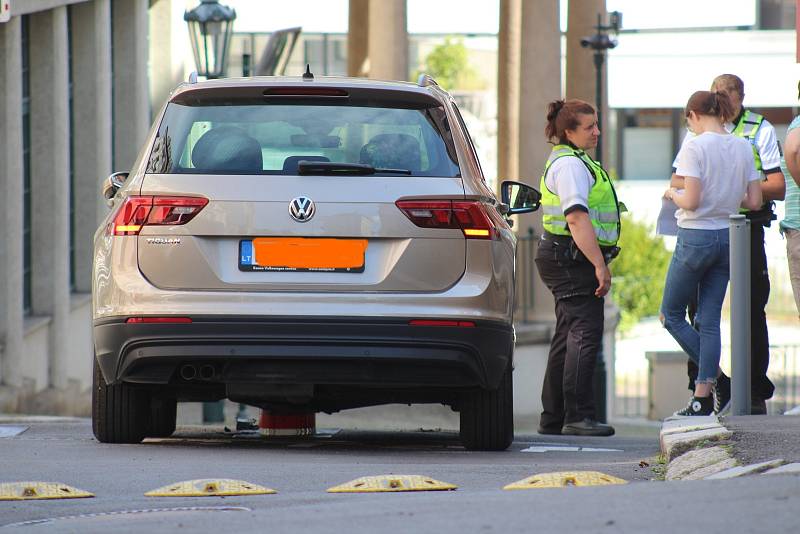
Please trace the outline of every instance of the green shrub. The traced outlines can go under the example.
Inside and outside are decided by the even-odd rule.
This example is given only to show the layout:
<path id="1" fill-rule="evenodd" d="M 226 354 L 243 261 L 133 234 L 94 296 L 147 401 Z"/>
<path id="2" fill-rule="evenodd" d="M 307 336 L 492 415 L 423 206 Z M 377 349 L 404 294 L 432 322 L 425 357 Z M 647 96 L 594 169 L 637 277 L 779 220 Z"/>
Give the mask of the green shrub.
<path id="1" fill-rule="evenodd" d="M 619 245 L 622 249 L 620 255 L 609 265 L 613 275 L 612 288 L 612 297 L 621 310 L 620 332 L 625 332 L 643 318 L 658 315 L 664 287 L 665 278 L 671 255 L 665 246 L 662 237 L 654 234 L 652 226 L 633 219 L 624 213 Z"/>
<path id="2" fill-rule="evenodd" d="M 442 88 L 448 91 L 459 90 L 480 90 L 486 88 L 486 83 L 470 63 L 468 51 L 461 38 L 446 37 L 444 43 L 435 46 L 429 54 L 424 59 L 423 71 L 432 76 Z M 414 74 L 414 80 L 419 76 L 420 72 Z"/>

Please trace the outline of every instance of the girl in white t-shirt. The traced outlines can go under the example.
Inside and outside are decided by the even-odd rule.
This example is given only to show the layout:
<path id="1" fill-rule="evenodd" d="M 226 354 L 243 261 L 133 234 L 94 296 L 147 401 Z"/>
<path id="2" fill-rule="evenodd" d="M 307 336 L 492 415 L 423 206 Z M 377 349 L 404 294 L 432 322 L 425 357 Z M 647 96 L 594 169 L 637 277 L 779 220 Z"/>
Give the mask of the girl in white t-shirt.
<path id="1" fill-rule="evenodd" d="M 759 176 L 755 169 L 752 147 L 745 139 L 729 134 L 724 127 L 724 121 L 732 117 L 733 107 L 726 93 L 697 91 L 690 98 L 684 111 L 689 128 L 696 136 L 685 143 L 677 156 L 677 177 L 684 187 L 668 189 L 664 195 L 678 206 L 678 239 L 667 274 L 661 311 L 664 326 L 699 368 L 693 396 L 685 409 L 678 411 L 675 415 L 711 415 L 714 407 L 712 392 L 718 374 L 721 348 L 720 323 L 721 310 L 729 278 L 729 216 L 738 212 L 740 206 L 756 210 L 762 203 Z M 698 295 L 698 307 L 695 322 L 699 332 L 686 321 L 685 308 L 696 291 Z"/>

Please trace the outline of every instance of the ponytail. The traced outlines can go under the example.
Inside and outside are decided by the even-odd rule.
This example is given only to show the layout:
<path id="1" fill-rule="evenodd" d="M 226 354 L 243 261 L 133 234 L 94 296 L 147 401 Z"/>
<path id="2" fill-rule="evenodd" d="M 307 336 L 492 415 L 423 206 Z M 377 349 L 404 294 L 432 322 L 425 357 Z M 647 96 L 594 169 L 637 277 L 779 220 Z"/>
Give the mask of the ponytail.
<path id="1" fill-rule="evenodd" d="M 733 105 L 728 94 L 723 91 L 697 91 L 689 98 L 685 110 L 686 117 L 692 111 L 699 115 L 704 115 L 717 117 L 723 122 L 728 121 L 734 118 Z"/>
<path id="2" fill-rule="evenodd" d="M 732 120 L 734 117 L 733 105 L 727 92 L 723 91 L 716 91 L 714 92 L 716 103 L 716 108 L 718 112 L 718 115 L 722 120 L 724 122 Z"/>

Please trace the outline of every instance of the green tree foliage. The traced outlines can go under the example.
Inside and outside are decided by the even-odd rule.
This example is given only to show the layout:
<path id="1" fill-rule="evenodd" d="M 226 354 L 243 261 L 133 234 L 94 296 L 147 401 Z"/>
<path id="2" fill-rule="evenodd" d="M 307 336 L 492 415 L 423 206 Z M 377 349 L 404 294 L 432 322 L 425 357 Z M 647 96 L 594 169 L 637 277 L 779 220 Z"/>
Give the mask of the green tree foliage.
<path id="1" fill-rule="evenodd" d="M 619 245 L 622 249 L 620 254 L 610 266 L 613 275 L 612 294 L 615 303 L 620 307 L 621 313 L 620 331 L 624 332 L 643 318 L 658 315 L 662 298 L 666 273 L 672 254 L 667 250 L 661 237 L 655 235 L 651 226 L 633 219 L 627 215 L 623 215 L 621 238 Z"/>
<path id="2" fill-rule="evenodd" d="M 458 90 L 481 89 L 485 87 L 485 83 L 469 63 L 467 49 L 461 39 L 447 37 L 444 43 L 436 46 L 426 57 L 424 61 L 424 66 L 420 71 L 431 75 L 441 87 L 447 90 Z M 415 77 L 419 75 L 419 71 Z"/>

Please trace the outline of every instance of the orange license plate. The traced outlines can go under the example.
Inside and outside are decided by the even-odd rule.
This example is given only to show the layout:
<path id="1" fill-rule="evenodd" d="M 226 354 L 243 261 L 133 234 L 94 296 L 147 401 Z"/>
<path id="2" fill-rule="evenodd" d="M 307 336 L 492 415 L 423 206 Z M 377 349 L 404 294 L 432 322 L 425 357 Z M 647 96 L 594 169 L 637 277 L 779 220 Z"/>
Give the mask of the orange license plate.
<path id="1" fill-rule="evenodd" d="M 314 238 L 297 238 L 271 237 L 240 241 L 240 254 L 239 269 L 247 271 L 306 271 L 329 272 L 363 272 L 365 263 L 365 253 L 369 240 L 363 239 Z"/>

